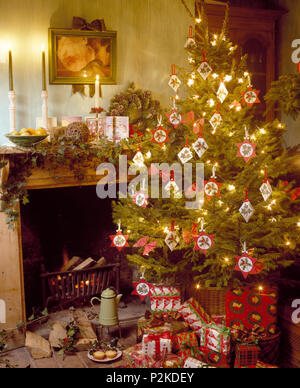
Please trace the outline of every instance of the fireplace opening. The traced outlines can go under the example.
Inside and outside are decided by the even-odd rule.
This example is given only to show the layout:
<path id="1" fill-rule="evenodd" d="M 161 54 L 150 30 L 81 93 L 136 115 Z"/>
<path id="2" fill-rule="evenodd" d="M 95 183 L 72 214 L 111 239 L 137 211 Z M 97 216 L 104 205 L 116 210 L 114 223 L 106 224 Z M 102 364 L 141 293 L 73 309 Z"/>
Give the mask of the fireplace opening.
<path id="1" fill-rule="evenodd" d="M 21 206 L 21 226 L 25 293 L 26 313 L 27 317 L 31 315 L 33 310 L 44 307 L 43 285 L 41 278 L 42 273 L 54 273 L 63 271 L 66 267 L 69 272 L 85 263 L 86 268 L 93 268 L 100 259 L 105 258 L 105 265 L 120 263 L 120 286 L 122 294 L 129 294 L 132 289 L 132 270 L 129 266 L 124 252 L 119 253 L 116 249 L 110 247 L 111 242 L 109 236 L 115 234 L 116 228 L 112 219 L 112 204 L 111 199 L 99 199 L 96 194 L 96 186 L 85 186 L 83 187 L 74 187 L 36 190 L 29 190 L 29 204 Z M 98 278 L 93 272 L 85 275 L 77 281 L 73 288 L 85 289 L 89 287 L 93 287 Z M 55 279 L 61 280 L 57 274 Z M 46 291 L 49 295 L 48 286 Z M 70 278 L 66 277 L 68 283 Z M 90 264 L 86 259 L 90 259 Z"/>

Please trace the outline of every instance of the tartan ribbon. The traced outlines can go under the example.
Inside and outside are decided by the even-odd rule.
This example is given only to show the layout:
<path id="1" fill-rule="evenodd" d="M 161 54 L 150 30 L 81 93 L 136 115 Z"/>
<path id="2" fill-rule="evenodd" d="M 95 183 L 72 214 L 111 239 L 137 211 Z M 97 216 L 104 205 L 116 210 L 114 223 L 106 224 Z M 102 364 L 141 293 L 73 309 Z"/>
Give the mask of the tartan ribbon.
<path id="1" fill-rule="evenodd" d="M 236 356 L 235 367 L 244 366 L 256 366 L 256 365 L 258 358 L 259 351 L 259 347 L 254 345 L 237 345 L 236 352 Z"/>
<path id="2" fill-rule="evenodd" d="M 154 341 L 155 343 L 155 353 L 160 355 L 161 354 L 160 347 L 160 340 L 163 339 L 171 340 L 172 342 L 172 337 L 170 332 L 168 331 L 165 332 L 160 334 L 148 334 L 148 335 L 144 337 L 144 341 L 145 345 L 146 343 Z"/>

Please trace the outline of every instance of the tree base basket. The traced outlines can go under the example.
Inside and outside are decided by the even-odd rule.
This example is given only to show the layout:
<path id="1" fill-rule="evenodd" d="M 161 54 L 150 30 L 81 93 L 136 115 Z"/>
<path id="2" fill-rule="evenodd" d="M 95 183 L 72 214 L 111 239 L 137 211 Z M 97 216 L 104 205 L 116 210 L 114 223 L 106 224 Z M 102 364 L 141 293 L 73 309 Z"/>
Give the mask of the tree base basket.
<path id="1" fill-rule="evenodd" d="M 212 287 L 206 288 L 201 288 L 197 289 L 193 287 L 188 290 L 188 297 L 193 297 L 205 310 L 210 316 L 215 315 L 226 315 L 225 304 L 225 297 L 227 292 L 227 288 L 220 289 Z"/>
<path id="2" fill-rule="evenodd" d="M 274 365 L 278 365 L 280 356 L 280 344 L 281 332 L 278 332 L 278 333 L 263 340 L 259 342 L 260 351 L 259 356 L 259 360 L 265 363 Z"/>

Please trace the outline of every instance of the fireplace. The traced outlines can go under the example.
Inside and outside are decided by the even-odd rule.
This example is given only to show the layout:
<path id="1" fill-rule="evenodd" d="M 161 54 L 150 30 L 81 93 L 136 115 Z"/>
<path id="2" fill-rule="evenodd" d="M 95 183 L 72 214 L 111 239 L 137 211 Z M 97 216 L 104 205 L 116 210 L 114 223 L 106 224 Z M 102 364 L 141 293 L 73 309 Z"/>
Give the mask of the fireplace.
<path id="1" fill-rule="evenodd" d="M 25 206 L 17 206 L 20 213 L 19 221 L 14 229 L 9 229 L 6 221 L 6 214 L 0 211 L 0 292 L 2 303 L 5 307 L 6 324 L 1 324 L 1 328 L 14 330 L 19 322 L 25 322 L 31 307 L 36 302 L 30 301 L 36 298 L 39 303 L 41 297 L 34 295 L 34 291 L 30 290 L 25 292 L 25 281 L 29 275 L 36 281 L 41 272 L 40 265 L 44 261 L 51 269 L 60 267 L 61 253 L 61 246 L 64 250 L 63 257 L 68 258 L 73 254 L 81 254 L 85 256 L 91 256 L 106 255 L 108 260 L 112 258 L 121 262 L 121 291 L 125 292 L 127 287 L 131 290 L 132 271 L 125 258 L 125 252 L 119 255 L 117 250 L 110 248 L 110 241 L 102 241 L 96 229 L 92 230 L 93 236 L 93 241 L 85 246 L 74 238 L 74 247 L 67 238 L 73 235 L 66 230 L 67 237 L 62 245 L 60 236 L 54 247 L 50 246 L 48 254 L 44 253 L 48 242 L 39 237 L 41 233 L 51 240 L 53 235 L 57 235 L 56 227 L 64 231 L 63 219 L 59 219 L 58 214 L 49 214 L 49 209 L 53 209 L 54 203 L 59 206 L 61 193 L 65 193 L 64 201 L 69 201 L 73 195 L 78 200 L 76 208 L 79 213 L 83 202 L 90 204 L 89 200 L 84 200 L 85 195 L 89 198 L 88 192 L 92 193 L 93 201 L 100 207 L 111 206 L 96 197 L 95 188 L 102 176 L 97 175 L 94 169 L 86 168 L 84 173 L 85 179 L 81 183 L 75 178 L 73 172 L 66 167 L 59 167 L 54 173 L 47 164 L 43 168 L 35 167 L 32 171 L 32 175 L 27 178 L 25 189 L 29 190 L 31 202 Z M 23 151 L 13 149 L 8 151 L 3 157 L 12 162 L 14 158 L 25 156 Z M 103 239 L 112 231 L 115 232 L 115 225 L 111 231 L 112 224 L 111 215 L 103 223 Z M 75 235 L 86 236 L 86 231 L 80 234 L 81 226 L 85 221 L 78 218 L 75 224 Z M 96 214 L 94 220 L 94 226 L 98 227 L 101 222 L 101 213 Z M 28 215 L 33 208 L 39 209 L 35 216 Z M 41 220 L 44 220 L 45 229 L 40 227 Z M 99 249 L 102 242 L 104 251 L 100 253 Z M 49 215 L 48 223 L 43 213 Z M 55 217 L 59 225 L 53 224 Z M 26 306 L 25 299 L 27 299 L 28 307 Z M 27 273 L 24 277 L 24 268 Z M 54 253 L 58 251 L 58 257 Z M 57 196 L 54 202 L 53 197 Z M 81 251 L 76 253 L 77 249 Z"/>
<path id="2" fill-rule="evenodd" d="M 26 313 L 27 317 L 31 315 L 32 310 L 43 306 L 45 299 L 42 292 L 43 288 L 41 273 L 61 272 L 72 258 L 81 258 L 81 262 L 91 258 L 96 264 L 103 256 L 108 264 L 120 263 L 122 267 L 120 271 L 122 275 L 121 280 L 122 293 L 126 293 L 131 286 L 132 276 L 125 255 L 110 247 L 109 235 L 114 234 L 116 228 L 112 219 L 112 204 L 110 199 L 98 199 L 95 186 L 86 186 L 82 187 L 74 187 L 34 190 L 29 191 L 29 204 L 21 206 L 21 230 Z M 89 280 L 80 280 L 78 284 L 74 284 L 74 288 L 94 287 L 95 278 L 91 275 Z M 50 283 L 50 287 L 58 285 Z M 56 279 L 61 280 L 59 274 Z"/>

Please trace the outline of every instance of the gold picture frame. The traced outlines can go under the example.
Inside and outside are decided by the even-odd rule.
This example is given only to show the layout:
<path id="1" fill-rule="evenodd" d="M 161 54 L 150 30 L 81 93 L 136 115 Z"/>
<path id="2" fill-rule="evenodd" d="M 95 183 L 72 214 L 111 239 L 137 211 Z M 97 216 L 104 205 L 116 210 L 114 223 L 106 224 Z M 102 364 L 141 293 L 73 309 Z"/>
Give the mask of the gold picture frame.
<path id="1" fill-rule="evenodd" d="M 59 85 L 83 85 L 94 84 L 97 75 L 100 75 L 100 82 L 102 85 L 109 84 L 117 84 L 117 31 L 91 31 L 67 29 L 57 29 L 49 28 L 49 83 Z"/>

